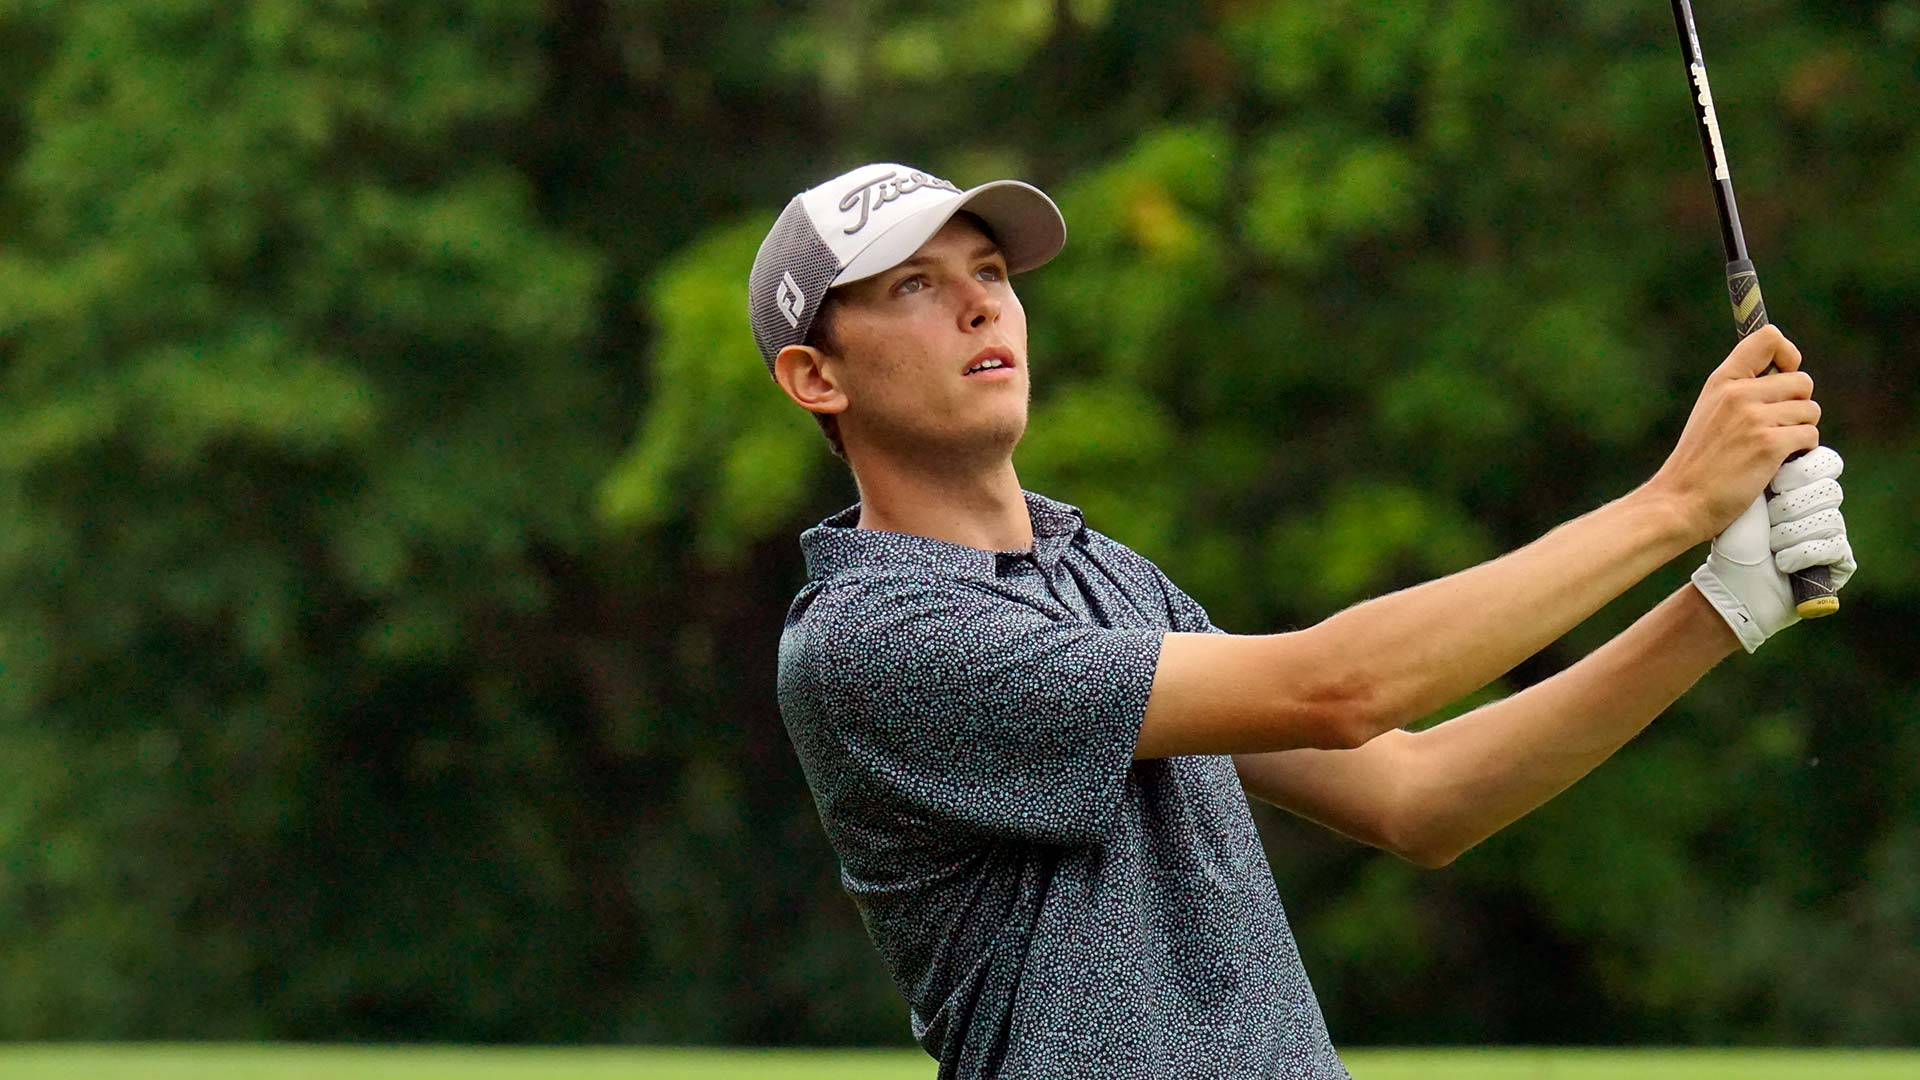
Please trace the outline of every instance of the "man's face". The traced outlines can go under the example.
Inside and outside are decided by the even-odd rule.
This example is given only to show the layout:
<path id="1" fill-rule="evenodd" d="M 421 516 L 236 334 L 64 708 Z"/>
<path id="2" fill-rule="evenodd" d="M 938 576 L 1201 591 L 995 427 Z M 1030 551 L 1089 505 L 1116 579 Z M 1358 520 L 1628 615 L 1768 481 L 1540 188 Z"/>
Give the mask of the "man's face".
<path id="1" fill-rule="evenodd" d="M 916 460 L 936 454 L 939 465 L 961 467 L 1007 459 L 1025 430 L 1029 393 L 1025 313 L 1009 284 L 1005 260 L 988 236 L 966 216 L 957 216 L 924 244 L 911 259 L 883 273 L 837 290 L 833 332 L 842 353 L 826 362 L 849 403 L 840 416 L 841 433 L 853 454 L 877 452 Z M 985 357 L 998 357 L 1001 369 L 967 373 Z"/>

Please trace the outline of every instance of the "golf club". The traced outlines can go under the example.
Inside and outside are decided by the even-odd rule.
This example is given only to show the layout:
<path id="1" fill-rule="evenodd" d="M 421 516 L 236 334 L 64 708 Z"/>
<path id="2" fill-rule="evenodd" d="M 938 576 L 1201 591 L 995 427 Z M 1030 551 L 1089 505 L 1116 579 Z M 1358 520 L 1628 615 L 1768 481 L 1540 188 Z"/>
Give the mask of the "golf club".
<path id="1" fill-rule="evenodd" d="M 1754 264 L 1749 257 L 1741 227 L 1723 142 L 1689 0 L 1670 0 L 1692 91 L 1695 115 L 1718 210 L 1726 267 L 1727 285 L 1737 332 L 1743 338 L 1769 323 Z M 1827 566 L 1815 566 L 1791 574 L 1791 583 L 1796 612 L 1803 618 L 1814 618 L 1838 612 L 1839 600 L 1831 585 Z M 1801 451 L 1787 457 L 1787 461 L 1801 456 Z"/>

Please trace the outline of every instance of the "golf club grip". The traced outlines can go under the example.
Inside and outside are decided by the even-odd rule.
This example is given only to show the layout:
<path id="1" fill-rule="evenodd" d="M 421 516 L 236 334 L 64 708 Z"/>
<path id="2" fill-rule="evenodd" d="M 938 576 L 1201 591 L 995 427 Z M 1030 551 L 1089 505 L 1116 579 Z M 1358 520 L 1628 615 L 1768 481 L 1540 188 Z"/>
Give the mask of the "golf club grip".
<path id="1" fill-rule="evenodd" d="M 1740 259 L 1727 264 L 1727 285 L 1735 323 L 1742 338 L 1769 324 L 1756 272 L 1750 259 Z M 1820 617 L 1838 612 L 1839 598 L 1832 587 L 1828 566 L 1814 566 L 1790 574 L 1790 582 L 1797 613 L 1804 619 Z M 1806 451 L 1796 451 L 1784 460 L 1791 461 L 1803 455 Z M 1770 498 L 1775 494 L 1769 484 L 1765 495 Z M 1776 370 L 1771 364 L 1765 374 Z"/>

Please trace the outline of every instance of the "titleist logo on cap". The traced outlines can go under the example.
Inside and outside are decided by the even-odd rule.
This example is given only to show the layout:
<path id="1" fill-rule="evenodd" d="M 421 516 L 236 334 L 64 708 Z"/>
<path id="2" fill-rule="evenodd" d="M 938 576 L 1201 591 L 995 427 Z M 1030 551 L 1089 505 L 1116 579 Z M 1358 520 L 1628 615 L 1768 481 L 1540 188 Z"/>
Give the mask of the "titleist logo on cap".
<path id="1" fill-rule="evenodd" d="M 841 199 L 838 209 L 848 212 L 858 209 L 858 221 L 843 230 L 846 235 L 858 233 L 869 223 L 871 212 L 905 195 L 922 188 L 940 188 L 960 194 L 961 190 L 951 182 L 916 171 L 911 172 L 903 179 L 895 179 L 898 172 L 890 171 L 849 190 Z"/>

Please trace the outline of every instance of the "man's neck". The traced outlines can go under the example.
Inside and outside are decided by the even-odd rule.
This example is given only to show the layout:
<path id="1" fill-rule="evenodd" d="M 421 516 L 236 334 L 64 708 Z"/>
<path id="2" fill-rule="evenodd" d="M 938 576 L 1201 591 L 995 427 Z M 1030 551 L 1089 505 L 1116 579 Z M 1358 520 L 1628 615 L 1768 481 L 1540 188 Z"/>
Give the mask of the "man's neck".
<path id="1" fill-rule="evenodd" d="M 855 475 L 861 497 L 860 527 L 922 536 L 986 550 L 1028 550 L 1033 543 L 1031 518 L 1013 464 L 1009 458 L 983 472 L 928 474 L 897 466 L 863 469 Z"/>

